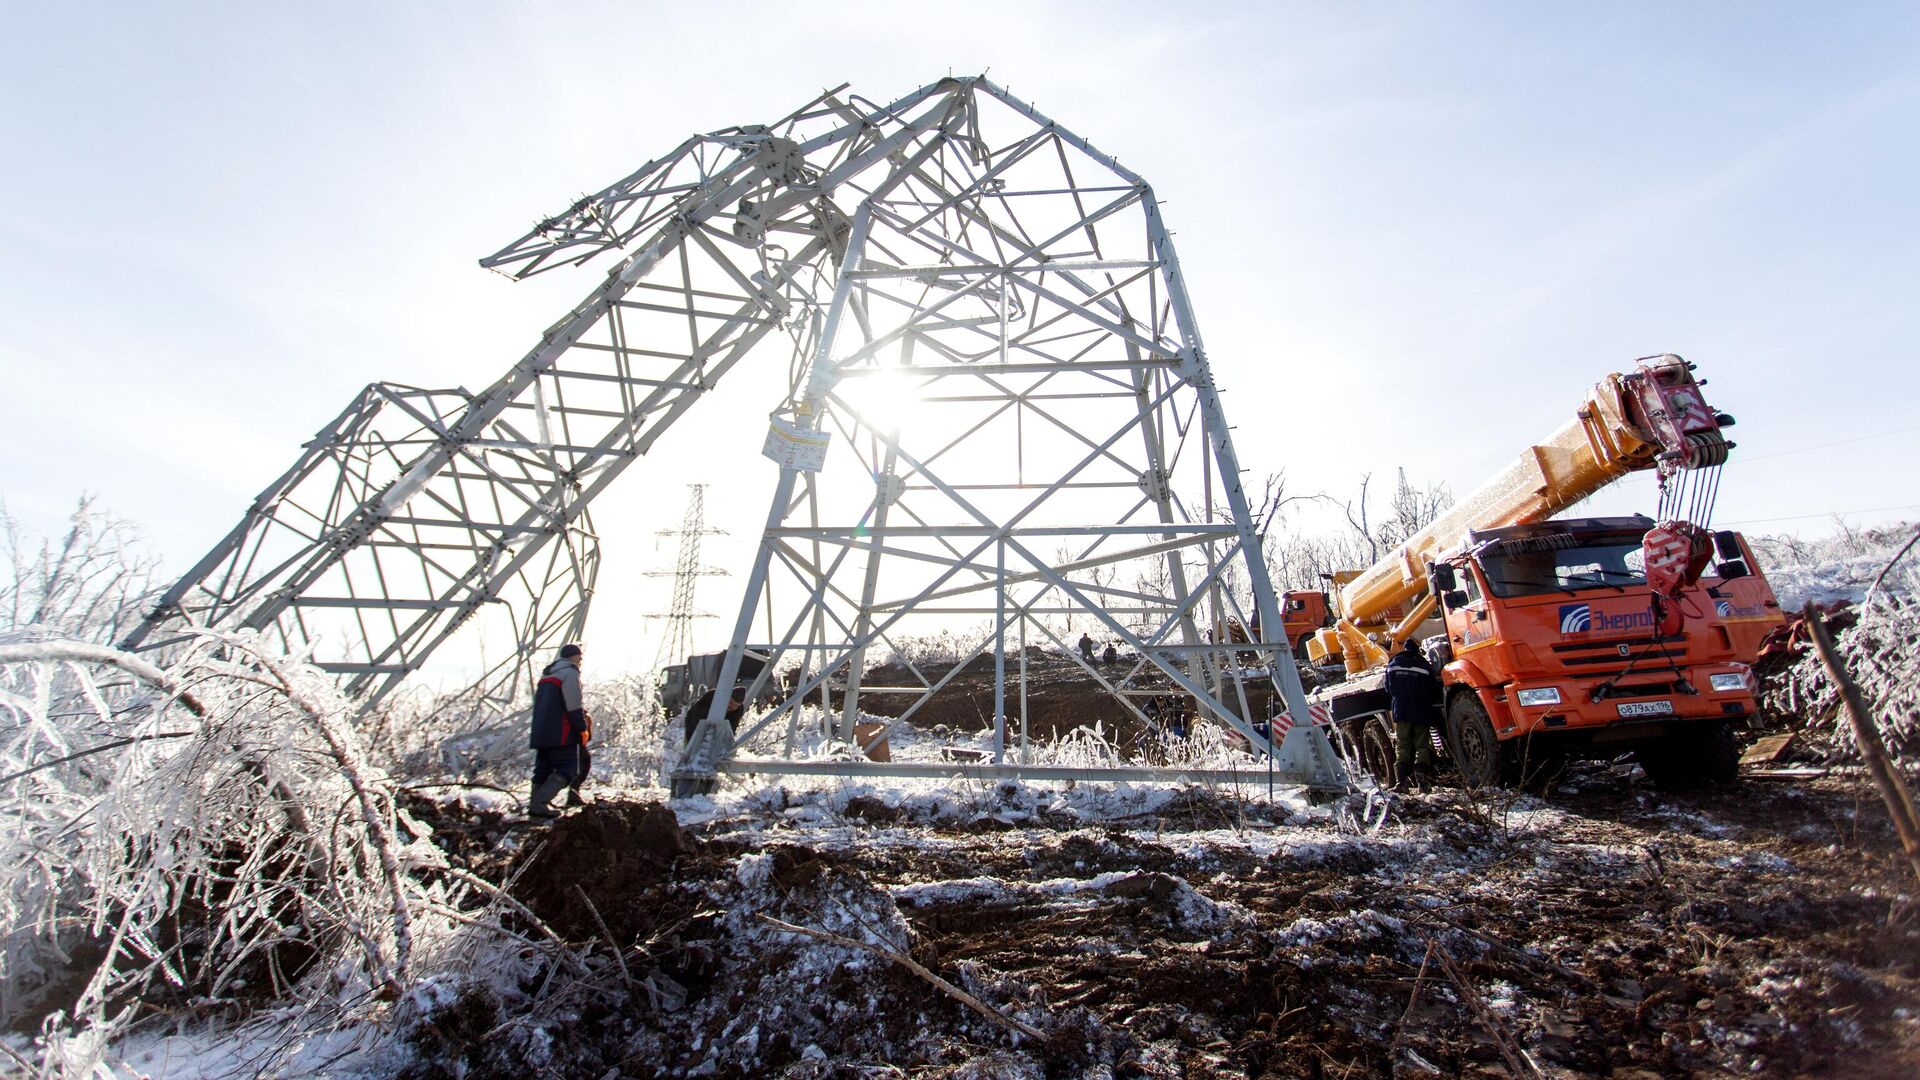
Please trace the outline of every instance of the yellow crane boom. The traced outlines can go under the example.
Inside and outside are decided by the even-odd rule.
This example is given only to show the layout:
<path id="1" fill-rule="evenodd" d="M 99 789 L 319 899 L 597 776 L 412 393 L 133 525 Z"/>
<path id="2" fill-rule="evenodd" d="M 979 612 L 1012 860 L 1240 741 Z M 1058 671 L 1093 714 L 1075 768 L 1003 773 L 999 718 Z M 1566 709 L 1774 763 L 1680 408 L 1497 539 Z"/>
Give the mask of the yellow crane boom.
<path id="1" fill-rule="evenodd" d="M 1335 626 L 1318 634 L 1309 652 L 1317 658 L 1341 651 L 1351 672 L 1385 663 L 1386 652 L 1367 637 L 1366 630 L 1387 630 L 1389 639 L 1400 640 L 1431 613 L 1435 603 L 1428 580 L 1428 565 L 1461 543 L 1468 531 L 1532 523 L 1549 518 L 1629 473 L 1655 467 L 1663 474 L 1724 463 L 1728 446 L 1720 430 L 1733 420 L 1706 407 L 1692 365 L 1675 354 L 1642 359 L 1634 372 L 1609 374 L 1588 393 L 1571 419 L 1541 442 L 1530 446 L 1496 476 L 1337 590 Z M 1389 611 L 1411 605 L 1411 611 L 1391 628 L 1383 625 Z"/>

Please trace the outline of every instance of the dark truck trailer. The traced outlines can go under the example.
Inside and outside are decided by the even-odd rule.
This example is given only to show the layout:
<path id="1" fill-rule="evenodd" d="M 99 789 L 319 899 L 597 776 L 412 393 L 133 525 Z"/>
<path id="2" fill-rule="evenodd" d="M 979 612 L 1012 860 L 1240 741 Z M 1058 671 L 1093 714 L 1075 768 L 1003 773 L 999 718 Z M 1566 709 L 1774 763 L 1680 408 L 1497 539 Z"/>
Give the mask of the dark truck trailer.
<path id="1" fill-rule="evenodd" d="M 659 697 L 662 710 L 667 717 L 677 716 L 708 690 L 713 689 L 723 669 L 727 653 L 721 652 L 691 655 L 681 664 L 670 665 L 661 669 Z M 747 650 L 742 656 L 737 680 L 743 684 L 750 683 L 765 669 L 768 659 L 764 654 Z"/>

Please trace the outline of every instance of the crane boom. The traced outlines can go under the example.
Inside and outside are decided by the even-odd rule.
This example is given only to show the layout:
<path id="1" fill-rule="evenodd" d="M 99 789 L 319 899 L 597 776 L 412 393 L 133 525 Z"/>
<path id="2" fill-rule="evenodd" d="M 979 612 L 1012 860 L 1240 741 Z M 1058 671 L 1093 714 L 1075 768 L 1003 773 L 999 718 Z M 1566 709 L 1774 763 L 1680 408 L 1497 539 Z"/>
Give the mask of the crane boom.
<path id="1" fill-rule="evenodd" d="M 1592 389 L 1571 419 L 1543 441 L 1529 447 L 1495 477 L 1345 585 L 1338 593 L 1338 616 L 1350 625 L 1380 623 L 1390 611 L 1418 601 L 1429 592 L 1428 566 L 1442 554 L 1462 543 L 1468 531 L 1527 524 L 1547 519 L 1632 472 L 1653 468 L 1664 478 L 1682 470 L 1720 465 L 1730 446 L 1720 429 L 1733 421 L 1706 406 L 1690 363 L 1673 354 L 1642 359 L 1634 372 L 1610 374 Z"/>

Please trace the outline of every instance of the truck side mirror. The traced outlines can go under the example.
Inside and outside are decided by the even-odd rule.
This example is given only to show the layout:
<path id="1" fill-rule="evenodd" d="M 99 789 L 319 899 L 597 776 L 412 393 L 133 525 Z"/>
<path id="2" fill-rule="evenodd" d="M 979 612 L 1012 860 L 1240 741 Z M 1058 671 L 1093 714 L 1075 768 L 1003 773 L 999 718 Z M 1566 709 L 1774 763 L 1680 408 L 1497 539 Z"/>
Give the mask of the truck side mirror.
<path id="1" fill-rule="evenodd" d="M 1743 555 L 1739 542 L 1738 535 L 1731 531 L 1724 530 L 1715 532 L 1713 536 L 1716 551 L 1721 562 L 1729 562 L 1742 559 Z"/>
<path id="2" fill-rule="evenodd" d="M 1468 603 L 1468 598 L 1466 592 L 1462 590 L 1451 590 L 1442 594 L 1442 602 L 1448 610 L 1455 610 L 1465 607 Z"/>
<path id="3" fill-rule="evenodd" d="M 1750 576 L 1751 572 L 1745 561 L 1738 558 L 1718 564 L 1715 568 L 1716 575 L 1725 580 L 1729 581 Z"/>
<path id="4" fill-rule="evenodd" d="M 1430 574 L 1435 588 L 1444 593 L 1453 591 L 1457 584 L 1455 569 L 1452 565 L 1443 563 L 1431 565 Z"/>

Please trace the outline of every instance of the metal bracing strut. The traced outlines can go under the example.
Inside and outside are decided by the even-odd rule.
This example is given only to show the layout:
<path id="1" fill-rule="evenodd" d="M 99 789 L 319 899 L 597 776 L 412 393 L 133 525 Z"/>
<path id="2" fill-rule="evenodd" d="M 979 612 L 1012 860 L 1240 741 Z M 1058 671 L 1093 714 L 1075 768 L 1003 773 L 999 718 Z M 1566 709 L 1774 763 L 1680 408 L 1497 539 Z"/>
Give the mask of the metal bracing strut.
<path id="1" fill-rule="evenodd" d="M 475 689 L 503 709 L 524 692 L 532 658 L 582 631 L 600 555 L 586 508 L 730 371 L 756 353 L 785 353 L 794 376 L 774 408 L 766 446 L 781 468 L 714 698 L 682 765 L 686 787 L 758 767 L 887 770 L 864 756 L 892 738 L 912 757 L 908 723 L 974 659 L 993 671 L 992 754 L 1004 771 L 1007 732 L 1030 730 L 1029 653 L 1007 665 L 1009 643 L 1035 641 L 1065 653 L 1064 619 L 1082 619 L 1130 653 L 1124 667 L 1089 672 L 1111 696 L 1113 716 L 1153 726 L 1135 699 L 1171 694 L 1265 752 L 1247 705 L 1245 654 L 1257 657 L 1296 716 L 1308 716 L 1285 642 L 1230 643 L 1197 632 L 1250 605 L 1268 634 L 1282 627 L 1219 398 L 1170 238 L 1146 181 L 984 78 L 946 78 L 884 105 L 832 89 L 777 122 L 703 134 L 537 226 L 481 263 L 515 279 L 606 257 L 607 276 L 494 384 L 479 392 L 374 385 L 358 397 L 130 636 L 128 645 L 161 649 L 204 625 L 253 627 L 313 656 L 371 707 L 473 623 L 499 623 L 516 648 Z M 1281 779 L 1325 788 L 1345 783 L 1324 731 L 1302 722 L 1278 748 Z M 752 689 L 773 702 L 734 731 L 721 715 L 748 649 L 771 657 Z M 930 673 L 914 645 L 934 636 L 955 643 L 952 667 Z M 907 672 L 908 685 L 872 685 L 868 663 L 883 655 Z M 853 746 L 854 721 L 875 717 L 883 730 Z M 901 758 L 901 775 L 938 766 Z M 762 610 L 768 641 L 752 640 Z"/>

